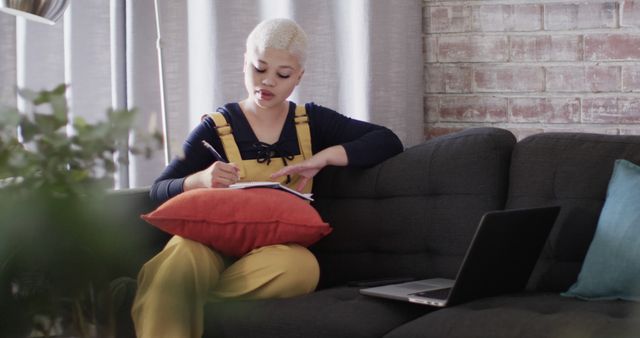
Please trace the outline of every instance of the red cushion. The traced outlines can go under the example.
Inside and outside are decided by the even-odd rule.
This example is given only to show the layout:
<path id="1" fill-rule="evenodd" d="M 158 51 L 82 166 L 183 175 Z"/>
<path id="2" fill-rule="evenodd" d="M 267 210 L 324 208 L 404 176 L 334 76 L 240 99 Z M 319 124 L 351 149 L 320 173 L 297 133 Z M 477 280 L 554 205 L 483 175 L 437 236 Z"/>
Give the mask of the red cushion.
<path id="1" fill-rule="evenodd" d="M 141 217 L 148 222 L 169 233 L 203 243 L 226 255 L 239 257 L 258 247 L 275 244 L 292 243 L 308 246 L 330 233 L 332 229 L 321 218 L 315 209 L 306 201 L 289 193 L 280 190 L 264 188 L 244 189 L 211 189 L 196 189 L 182 193 L 165 202 L 154 211 Z"/>

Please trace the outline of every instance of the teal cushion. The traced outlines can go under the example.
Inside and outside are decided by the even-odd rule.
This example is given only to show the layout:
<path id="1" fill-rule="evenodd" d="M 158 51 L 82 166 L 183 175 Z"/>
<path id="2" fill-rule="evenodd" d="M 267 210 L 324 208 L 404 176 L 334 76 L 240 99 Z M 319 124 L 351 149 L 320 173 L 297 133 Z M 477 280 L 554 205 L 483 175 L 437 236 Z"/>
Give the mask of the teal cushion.
<path id="1" fill-rule="evenodd" d="M 606 199 L 598 222 L 596 231 L 586 256 L 581 270 L 577 280 L 564 295 L 589 300 L 603 300 L 618 299 L 640 301 L 640 166 L 625 160 L 616 160 L 612 176 L 609 183 Z"/>

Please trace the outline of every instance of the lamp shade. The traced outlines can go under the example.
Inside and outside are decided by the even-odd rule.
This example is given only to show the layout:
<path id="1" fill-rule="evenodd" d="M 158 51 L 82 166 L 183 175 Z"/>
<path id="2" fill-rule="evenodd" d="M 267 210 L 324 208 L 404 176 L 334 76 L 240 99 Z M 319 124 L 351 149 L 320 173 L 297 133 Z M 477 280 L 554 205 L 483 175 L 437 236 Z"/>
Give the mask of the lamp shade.
<path id="1" fill-rule="evenodd" d="M 63 14 L 68 4 L 69 0 L 0 0 L 0 11 L 25 18 L 30 20 L 53 25 Z"/>

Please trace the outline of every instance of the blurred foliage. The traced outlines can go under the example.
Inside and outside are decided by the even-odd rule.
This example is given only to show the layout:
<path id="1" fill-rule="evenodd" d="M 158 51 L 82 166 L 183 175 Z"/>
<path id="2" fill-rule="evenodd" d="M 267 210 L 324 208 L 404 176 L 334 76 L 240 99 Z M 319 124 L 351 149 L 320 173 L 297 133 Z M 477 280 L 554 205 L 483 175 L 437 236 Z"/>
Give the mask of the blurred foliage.
<path id="1" fill-rule="evenodd" d="M 137 145 L 128 149 L 131 153 L 149 156 L 162 145 L 162 136 L 157 132 L 148 134 L 132 131 L 135 120 L 135 111 L 123 110 L 108 110 L 104 120 L 90 124 L 79 116 L 71 122 L 65 96 L 66 85 L 61 85 L 50 91 L 35 92 L 23 90 L 19 93 L 34 105 L 34 109 L 49 106 L 49 112 L 22 113 L 13 108 L 0 109 L 0 337 L 24 337 L 38 330 L 44 337 L 54 333 L 85 337 L 111 335 L 108 327 L 99 333 L 98 317 L 108 315 L 99 313 L 98 305 L 110 281 L 135 247 L 121 226 L 113 225 L 128 222 L 119 215 L 124 215 L 109 197 L 108 191 L 113 185 L 113 175 L 117 168 L 116 162 L 125 163 L 128 140 L 134 132 Z M 108 307 L 109 303 L 107 298 L 101 305 Z M 108 326 L 108 317 L 103 321 Z"/>

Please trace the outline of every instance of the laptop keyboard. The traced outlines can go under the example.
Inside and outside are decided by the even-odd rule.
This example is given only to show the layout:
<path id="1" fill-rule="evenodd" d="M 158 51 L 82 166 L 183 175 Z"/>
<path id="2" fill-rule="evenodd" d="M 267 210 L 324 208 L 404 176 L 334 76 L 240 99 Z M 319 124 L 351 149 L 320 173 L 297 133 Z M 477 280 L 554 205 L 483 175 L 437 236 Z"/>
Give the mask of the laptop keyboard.
<path id="1" fill-rule="evenodd" d="M 413 295 L 427 298 L 440 299 L 445 300 L 447 299 L 452 288 L 446 288 L 442 289 L 439 289 L 426 291 L 415 293 Z"/>

